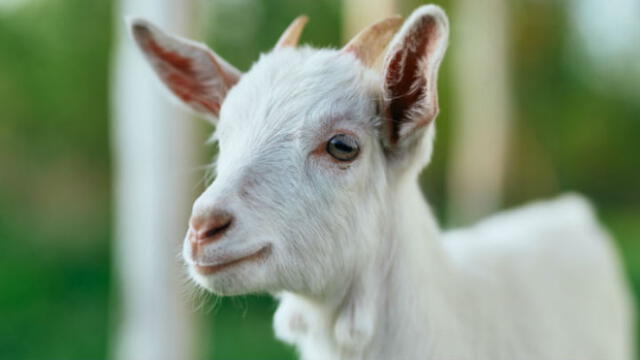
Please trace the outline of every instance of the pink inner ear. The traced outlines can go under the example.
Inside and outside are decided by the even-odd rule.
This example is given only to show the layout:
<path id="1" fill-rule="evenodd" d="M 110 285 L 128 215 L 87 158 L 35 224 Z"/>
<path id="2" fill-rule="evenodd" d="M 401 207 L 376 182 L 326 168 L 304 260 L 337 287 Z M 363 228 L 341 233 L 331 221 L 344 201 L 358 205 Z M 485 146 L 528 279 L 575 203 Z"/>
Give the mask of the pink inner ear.
<path id="1" fill-rule="evenodd" d="M 220 111 L 220 102 L 216 100 L 214 94 L 208 94 L 208 89 L 202 82 L 201 76 L 194 68 L 192 59 L 183 56 L 173 51 L 168 50 L 160 46 L 151 36 L 147 36 L 145 40 L 145 47 L 159 60 L 156 65 L 158 68 L 158 74 L 174 93 L 178 97 L 185 102 L 202 107 L 206 110 L 216 114 Z"/>
<path id="2" fill-rule="evenodd" d="M 437 25 L 434 17 L 424 16 L 405 37 L 395 53 L 389 59 L 385 77 L 388 103 L 386 113 L 391 121 L 390 127 L 391 143 L 395 143 L 398 139 L 401 125 L 406 122 L 411 121 L 416 122 L 416 126 L 427 125 L 431 118 L 428 113 L 422 114 L 420 110 L 424 110 L 420 103 L 425 98 L 427 89 L 427 67 L 429 46 L 436 37 Z M 411 118 L 416 116 L 420 118 Z"/>

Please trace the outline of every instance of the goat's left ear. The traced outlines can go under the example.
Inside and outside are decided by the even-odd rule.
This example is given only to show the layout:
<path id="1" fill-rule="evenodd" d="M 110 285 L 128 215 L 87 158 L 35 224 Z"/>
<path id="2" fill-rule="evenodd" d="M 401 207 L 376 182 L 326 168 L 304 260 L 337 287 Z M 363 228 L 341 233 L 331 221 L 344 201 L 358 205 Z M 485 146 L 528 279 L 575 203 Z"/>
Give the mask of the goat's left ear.
<path id="1" fill-rule="evenodd" d="M 437 77 L 439 66 L 443 58 L 447 46 L 449 29 L 447 16 L 442 9 L 434 5 L 427 5 L 416 9 L 403 25 L 390 44 L 385 58 L 382 108 L 384 123 L 384 144 L 391 149 L 402 143 L 418 137 L 422 134 L 424 129 L 434 120 L 438 113 Z"/>
<path id="2" fill-rule="evenodd" d="M 128 19 L 132 36 L 155 72 L 168 89 L 184 103 L 197 112 L 217 118 L 222 104 L 228 92 L 239 80 L 242 73 L 225 61 L 204 45 L 166 33 L 144 19 Z"/>

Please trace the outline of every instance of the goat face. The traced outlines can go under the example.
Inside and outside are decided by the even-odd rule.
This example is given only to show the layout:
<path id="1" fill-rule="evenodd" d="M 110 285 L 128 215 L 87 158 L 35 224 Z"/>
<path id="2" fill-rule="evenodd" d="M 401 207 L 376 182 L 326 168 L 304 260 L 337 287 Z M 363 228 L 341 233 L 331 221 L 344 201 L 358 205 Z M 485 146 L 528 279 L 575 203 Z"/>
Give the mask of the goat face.
<path id="1" fill-rule="evenodd" d="M 215 165 L 216 179 L 195 202 L 183 253 L 193 280 L 218 294 L 236 294 L 252 292 L 285 290 L 318 295 L 342 284 L 369 260 L 379 247 L 387 213 L 385 206 L 399 175 L 419 169 L 425 164 L 431 152 L 432 122 L 437 112 L 436 76 L 448 34 L 446 17 L 438 7 L 427 7 L 413 14 L 390 44 L 382 74 L 371 67 L 400 24 L 398 17 L 384 20 L 366 29 L 340 51 L 293 47 L 306 19 L 298 18 L 287 30 L 273 51 L 265 55 L 244 75 L 202 45 L 165 34 L 144 20 L 134 20 L 132 27 L 134 37 L 158 75 L 176 96 L 197 111 L 218 118 L 215 137 L 219 145 L 219 156 Z"/>
<path id="2" fill-rule="evenodd" d="M 184 253 L 194 278 L 201 284 L 217 293 L 242 293 L 250 291 L 286 289 L 318 293 L 337 278 L 353 272 L 352 268 L 373 245 L 363 243 L 368 231 L 374 231 L 381 220 L 375 210 L 380 208 L 385 180 L 383 152 L 378 137 L 378 76 L 361 66 L 356 58 L 336 51 L 285 48 L 264 56 L 239 82 L 229 93 L 221 109 L 220 118 L 215 135 L 219 145 L 219 154 L 215 167 L 217 174 L 216 179 L 194 204 L 191 227 L 185 241 Z M 232 214 L 231 225 L 220 236 L 210 229 L 218 224 L 200 229 L 213 235 L 201 242 L 195 241 L 197 226 L 219 213 Z"/>

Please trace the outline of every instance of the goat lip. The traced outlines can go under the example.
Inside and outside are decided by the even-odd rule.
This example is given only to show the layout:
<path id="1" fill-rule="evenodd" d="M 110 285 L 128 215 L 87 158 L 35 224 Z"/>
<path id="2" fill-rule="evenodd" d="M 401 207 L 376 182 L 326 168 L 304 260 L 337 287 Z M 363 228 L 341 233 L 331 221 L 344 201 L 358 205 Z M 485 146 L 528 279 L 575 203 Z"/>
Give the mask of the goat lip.
<path id="1" fill-rule="evenodd" d="M 256 261 L 267 256 L 270 251 L 271 247 L 270 245 L 266 245 L 261 248 L 257 251 L 245 256 L 240 257 L 232 260 L 227 261 L 223 261 L 217 264 L 201 264 L 198 262 L 194 263 L 193 266 L 196 272 L 202 275 L 210 275 L 233 266 L 250 261 Z"/>

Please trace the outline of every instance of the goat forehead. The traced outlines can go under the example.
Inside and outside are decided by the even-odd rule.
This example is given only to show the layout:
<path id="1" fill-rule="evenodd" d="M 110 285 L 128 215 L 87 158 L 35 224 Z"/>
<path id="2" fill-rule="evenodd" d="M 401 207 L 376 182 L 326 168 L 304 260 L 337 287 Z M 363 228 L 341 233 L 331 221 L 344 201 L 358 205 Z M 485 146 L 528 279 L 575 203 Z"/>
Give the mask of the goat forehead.
<path id="1" fill-rule="evenodd" d="M 353 56 L 334 50 L 319 50 L 308 48 L 285 48 L 263 55 L 260 59 L 232 90 L 223 104 L 219 128 L 220 138 L 230 131 L 263 143 L 267 139 L 279 139 L 299 135 L 305 132 L 313 132 L 336 117 L 347 117 L 354 121 L 363 120 L 362 113 L 374 106 L 375 90 L 375 74 L 363 68 Z"/>

